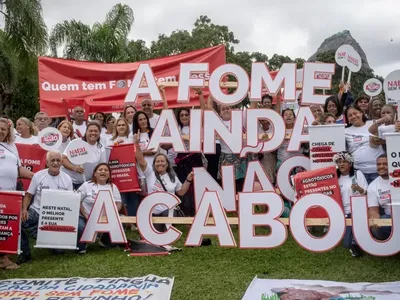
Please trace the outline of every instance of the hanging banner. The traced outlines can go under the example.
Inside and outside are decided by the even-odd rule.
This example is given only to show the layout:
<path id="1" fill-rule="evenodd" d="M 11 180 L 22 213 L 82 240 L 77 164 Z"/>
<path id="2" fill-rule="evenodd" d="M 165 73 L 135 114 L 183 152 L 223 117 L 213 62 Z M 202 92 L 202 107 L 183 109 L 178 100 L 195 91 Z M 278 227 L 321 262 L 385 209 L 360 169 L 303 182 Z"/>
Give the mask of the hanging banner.
<path id="1" fill-rule="evenodd" d="M 109 160 L 109 164 L 111 171 L 111 177 L 113 182 L 118 188 L 120 192 L 140 191 L 140 187 L 137 172 L 135 153 L 135 148 L 134 144 L 124 144 L 112 147 L 110 154 Z"/>
<path id="2" fill-rule="evenodd" d="M 15 143 L 16 147 L 17 147 L 20 159 L 22 166 L 23 166 L 32 172 L 35 173 L 46 168 L 46 153 L 48 152 L 38 145 L 21 144 Z M 31 180 L 27 179 L 20 179 L 23 185 L 24 190 L 27 191 Z"/>
<path id="3" fill-rule="evenodd" d="M 391 186 L 391 197 L 392 205 L 400 205 L 400 153 L 399 149 L 400 141 L 400 133 L 384 133 L 386 140 L 388 163 L 389 178 Z"/>
<path id="4" fill-rule="evenodd" d="M 334 165 L 332 158 L 337 153 L 346 150 L 345 139 L 345 129 L 344 124 L 334 124 L 330 125 L 324 125 L 308 126 L 310 142 L 310 152 L 311 170 L 314 170 Z"/>
<path id="5" fill-rule="evenodd" d="M 342 207 L 342 202 L 339 184 L 335 166 L 328 167 L 299 173 L 294 176 L 294 182 L 296 193 L 296 199 L 298 200 L 302 197 L 312 194 L 319 193 L 325 194 L 331 197 Z M 328 216 L 325 210 L 320 207 L 309 209 L 306 218 L 327 218 Z"/>
<path id="6" fill-rule="evenodd" d="M 0 253 L 19 254 L 20 244 L 20 227 L 21 223 L 20 219 L 23 193 L 21 192 L 6 192 L 0 191 Z"/>
<path id="7" fill-rule="evenodd" d="M 77 235 L 80 206 L 81 199 L 79 194 L 71 191 L 49 190 L 42 190 L 40 213 L 37 238 L 35 247 L 40 248 L 63 249 L 77 249 Z"/>
<path id="8" fill-rule="evenodd" d="M 155 300 L 170 300 L 174 282 L 174 278 L 165 277 L 161 277 L 154 275 L 147 275 L 147 276 L 132 278 L 57 278 L 27 279 L 16 279 L 0 280 L 0 299 L 17 299 L 28 298 L 31 300 L 79 299 L 92 300 L 108 299 Z"/>
<path id="9" fill-rule="evenodd" d="M 39 78 L 40 110 L 46 112 L 52 117 L 66 115 L 66 103 L 68 99 L 84 99 L 93 100 L 89 104 L 89 113 L 98 112 L 97 103 L 106 106 L 101 110 L 105 113 L 120 112 L 124 106 L 124 100 L 136 71 L 140 64 L 150 64 L 157 83 L 179 81 L 180 63 L 209 63 L 208 73 L 199 75 L 193 73 L 193 76 L 203 76 L 206 80 L 216 68 L 226 63 L 225 52 L 225 45 L 220 45 L 191 52 L 150 60 L 132 63 L 111 64 L 60 59 L 45 57 L 39 57 Z M 176 102 L 177 96 L 177 88 L 168 88 L 167 99 L 170 108 L 183 106 Z M 192 107 L 200 103 L 192 90 L 190 102 L 186 106 Z"/>
<path id="10" fill-rule="evenodd" d="M 266 300 L 271 299 L 275 300 L 284 299 L 335 299 L 339 300 L 352 299 L 379 300 L 400 300 L 400 282 L 362 283 L 353 283 L 313 280 L 290 280 L 260 279 L 255 277 L 248 288 L 242 300 Z"/>

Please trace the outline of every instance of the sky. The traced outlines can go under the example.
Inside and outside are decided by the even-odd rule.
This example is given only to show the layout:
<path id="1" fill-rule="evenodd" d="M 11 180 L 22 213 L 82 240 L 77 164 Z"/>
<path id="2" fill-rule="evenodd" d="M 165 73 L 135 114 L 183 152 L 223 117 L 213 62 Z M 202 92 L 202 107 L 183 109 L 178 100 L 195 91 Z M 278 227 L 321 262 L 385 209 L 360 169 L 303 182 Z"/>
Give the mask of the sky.
<path id="1" fill-rule="evenodd" d="M 288 56 L 292 58 L 301 57 L 307 59 L 314 53 L 325 39 L 340 31 L 348 30 L 365 51 L 369 64 L 376 74 L 384 77 L 392 71 L 400 68 L 400 0 L 338 0 L 334 1 L 316 0 L 252 0 L 248 1 L 238 0 L 203 0 L 199 1 L 169 0 L 151 0 L 145 1 L 123 0 L 42 0 L 44 18 L 49 30 L 60 21 L 75 19 L 90 25 L 104 20 L 107 13 L 116 3 L 128 4 L 134 11 L 135 20 L 130 35 L 130 39 L 143 39 L 149 47 L 151 41 L 156 40 L 159 34 L 169 35 L 173 30 L 182 29 L 191 30 L 196 19 L 201 15 L 207 15 L 215 24 L 228 26 L 240 43 L 234 47 L 236 51 L 262 52 L 271 57 L 275 53 Z"/>

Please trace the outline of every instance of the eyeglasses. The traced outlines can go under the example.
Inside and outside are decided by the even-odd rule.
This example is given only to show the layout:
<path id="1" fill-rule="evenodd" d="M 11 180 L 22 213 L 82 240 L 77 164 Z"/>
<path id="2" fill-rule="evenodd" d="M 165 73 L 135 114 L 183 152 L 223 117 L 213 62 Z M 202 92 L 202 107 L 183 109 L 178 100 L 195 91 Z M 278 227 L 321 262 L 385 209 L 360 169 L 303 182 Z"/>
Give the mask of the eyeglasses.
<path id="1" fill-rule="evenodd" d="M 49 121 L 48 120 L 48 118 L 44 117 L 42 118 L 38 117 L 34 120 L 37 120 L 41 122 Z"/>

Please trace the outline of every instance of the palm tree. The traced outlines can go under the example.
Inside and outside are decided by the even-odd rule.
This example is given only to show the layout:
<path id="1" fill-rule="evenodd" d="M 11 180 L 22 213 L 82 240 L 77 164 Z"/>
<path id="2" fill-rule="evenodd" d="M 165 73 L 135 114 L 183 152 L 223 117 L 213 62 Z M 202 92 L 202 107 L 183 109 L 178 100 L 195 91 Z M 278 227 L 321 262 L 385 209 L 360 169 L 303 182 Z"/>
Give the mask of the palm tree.
<path id="1" fill-rule="evenodd" d="M 127 50 L 129 32 L 134 21 L 134 17 L 133 10 L 127 5 L 117 4 L 109 11 L 103 23 L 96 23 L 91 27 L 77 20 L 63 21 L 55 25 L 50 34 L 50 46 L 53 57 L 57 57 L 57 48 L 63 47 L 63 57 L 68 59 L 85 60 L 111 63 L 118 62 L 127 61 L 128 57 Z"/>

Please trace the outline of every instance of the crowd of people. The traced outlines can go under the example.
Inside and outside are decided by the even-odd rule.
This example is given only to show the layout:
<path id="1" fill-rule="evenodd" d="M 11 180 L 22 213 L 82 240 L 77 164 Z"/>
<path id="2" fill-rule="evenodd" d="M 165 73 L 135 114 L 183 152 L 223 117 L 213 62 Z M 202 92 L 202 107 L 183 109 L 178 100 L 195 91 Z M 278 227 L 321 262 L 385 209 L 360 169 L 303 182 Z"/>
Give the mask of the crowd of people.
<path id="1" fill-rule="evenodd" d="M 147 149 L 159 116 L 154 111 L 154 103 L 149 99 L 141 100 L 140 109 L 128 104 L 118 117 L 98 112 L 86 120 L 84 109 L 79 106 L 74 108 L 72 118 L 49 118 L 46 112 L 38 112 L 32 121 L 24 117 L 17 119 L 15 129 L 13 121 L 5 116 L 0 118 L 0 191 L 15 191 L 19 178 L 32 179 L 23 199 L 22 214 L 21 253 L 14 264 L 5 254 L 0 254 L 0 268 L 15 269 L 21 264 L 32 260 L 28 236 L 36 237 L 40 209 L 41 193 L 43 189 L 75 191 L 81 193 L 81 204 L 77 247 L 80 254 L 86 253 L 86 244 L 80 243 L 79 240 L 99 190 L 109 190 L 119 210 L 130 216 L 135 216 L 141 199 L 149 193 L 162 191 L 177 195 L 182 199 L 181 210 L 185 216 L 195 216 L 192 168 L 203 166 L 218 183 L 221 179 L 220 166 L 233 165 L 237 192 L 242 190 L 248 162 L 259 159 L 272 183 L 276 183 L 277 170 L 284 160 L 297 155 L 309 155 L 309 145 L 305 142 L 297 152 L 288 152 L 287 147 L 295 125 L 297 112 L 302 105 L 302 97 L 300 93 L 297 103 L 286 103 L 275 97 L 265 94 L 260 102 L 251 102 L 251 106 L 276 110 L 283 118 L 286 128 L 285 140 L 276 151 L 248 155 L 244 157 L 234 154 L 225 142 L 217 136 L 215 154 L 187 153 L 175 153 L 171 145 L 163 145 L 158 149 Z M 338 172 L 344 210 L 347 217 L 351 216 L 350 197 L 354 195 L 367 195 L 370 218 L 390 218 L 390 190 L 384 132 L 400 131 L 400 122 L 396 121 L 396 109 L 379 99 L 362 96 L 354 101 L 349 85 L 342 85 L 340 94 L 328 97 L 324 106 L 312 105 L 310 109 L 315 119 L 313 125 L 345 124 L 346 152 L 337 154 L 334 158 Z M 106 148 L 127 143 L 135 143 L 138 173 L 141 192 L 120 192 L 112 182 L 110 168 L 107 163 Z M 34 174 L 22 166 L 15 143 L 38 144 L 37 133 L 49 126 L 58 128 L 64 138 L 58 151 L 49 151 L 46 158 L 47 168 Z M 65 150 L 69 142 L 74 139 L 85 140 L 96 155 L 95 161 L 77 165 L 68 160 Z M 219 105 L 210 97 L 205 101 L 202 90 L 196 89 L 201 109 L 216 110 L 226 127 L 230 130 L 232 106 Z M 190 108 L 177 108 L 176 118 L 185 146 L 189 147 L 190 133 Z M 259 138 L 263 141 L 271 137 L 274 131 L 273 125 L 263 119 L 259 122 Z M 346 233 L 344 243 L 355 257 L 363 255 L 353 238 L 350 228 Z M 387 239 L 390 234 L 390 227 L 373 228 L 372 232 L 377 239 Z M 167 208 L 159 204 L 154 210 L 154 215 L 164 216 L 168 214 Z M 103 234 L 99 242 L 102 246 L 112 246 L 108 234 Z M 163 109 L 168 109 L 165 89 L 160 87 L 163 98 Z M 292 203 L 285 200 L 286 208 L 282 216 L 287 218 Z M 165 230 L 165 225 L 159 224 L 156 228 L 160 231 Z M 293 173 L 304 171 L 298 167 Z"/>

